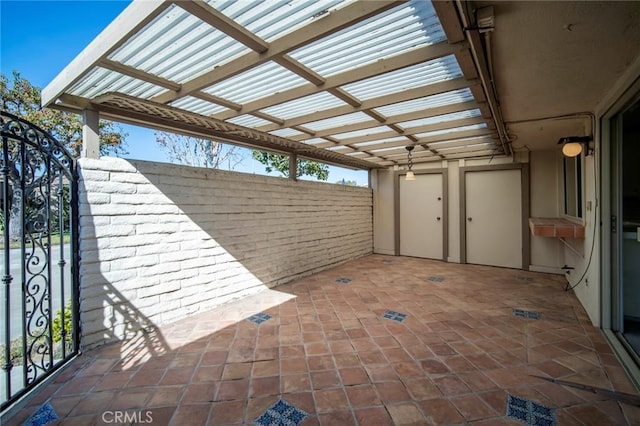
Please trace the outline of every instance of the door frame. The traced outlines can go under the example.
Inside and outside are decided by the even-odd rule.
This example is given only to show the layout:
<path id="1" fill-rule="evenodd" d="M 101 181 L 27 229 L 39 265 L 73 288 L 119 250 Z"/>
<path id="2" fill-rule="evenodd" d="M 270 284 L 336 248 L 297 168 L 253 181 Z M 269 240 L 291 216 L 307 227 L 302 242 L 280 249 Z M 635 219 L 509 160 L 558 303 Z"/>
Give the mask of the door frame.
<path id="1" fill-rule="evenodd" d="M 503 164 L 480 166 L 464 166 L 459 168 L 460 202 L 460 263 L 467 264 L 467 246 L 466 242 L 467 238 L 466 221 L 466 173 L 471 172 L 484 171 L 517 170 L 521 170 L 521 196 L 522 232 L 521 236 L 522 246 L 522 270 L 529 270 L 530 264 L 530 240 L 528 222 L 530 211 L 529 182 L 529 163 L 510 163 Z"/>
<path id="2" fill-rule="evenodd" d="M 436 168 L 432 169 L 413 170 L 415 175 L 428 174 L 440 174 L 442 179 L 442 216 L 443 220 L 442 227 L 442 239 L 443 243 L 441 260 L 446 261 L 448 257 L 448 178 L 448 168 Z M 394 177 L 394 251 L 396 256 L 400 256 L 400 179 L 406 175 L 406 171 L 396 171 Z"/>
<path id="3" fill-rule="evenodd" d="M 600 194 L 600 210 L 602 221 L 600 236 L 600 277 L 601 281 L 600 296 L 600 325 L 606 338 L 631 380 L 636 389 L 640 389 L 640 366 L 637 362 L 637 356 L 632 355 L 628 346 L 618 335 L 620 306 L 622 302 L 619 292 L 620 288 L 618 282 L 621 265 L 618 254 L 620 249 L 621 240 L 612 231 L 612 215 L 616 215 L 616 226 L 618 230 L 621 226 L 619 196 L 615 193 L 619 188 L 618 176 L 619 168 L 613 165 L 619 160 L 617 149 L 620 135 L 614 135 L 617 117 L 627 108 L 640 97 L 640 76 L 619 93 L 617 98 L 612 101 L 600 117 L 599 138 L 600 157 L 599 162 L 601 178 L 596 189 Z"/>

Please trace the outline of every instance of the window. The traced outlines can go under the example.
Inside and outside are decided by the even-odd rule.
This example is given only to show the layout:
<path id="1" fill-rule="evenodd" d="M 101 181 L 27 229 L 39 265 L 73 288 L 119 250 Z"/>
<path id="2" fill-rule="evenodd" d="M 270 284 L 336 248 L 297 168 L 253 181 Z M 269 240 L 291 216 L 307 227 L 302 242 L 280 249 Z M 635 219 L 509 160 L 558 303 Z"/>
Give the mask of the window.
<path id="1" fill-rule="evenodd" d="M 571 217 L 578 218 L 582 218 L 582 166 L 583 154 L 571 158 L 565 157 L 563 159 L 564 188 L 564 214 Z"/>

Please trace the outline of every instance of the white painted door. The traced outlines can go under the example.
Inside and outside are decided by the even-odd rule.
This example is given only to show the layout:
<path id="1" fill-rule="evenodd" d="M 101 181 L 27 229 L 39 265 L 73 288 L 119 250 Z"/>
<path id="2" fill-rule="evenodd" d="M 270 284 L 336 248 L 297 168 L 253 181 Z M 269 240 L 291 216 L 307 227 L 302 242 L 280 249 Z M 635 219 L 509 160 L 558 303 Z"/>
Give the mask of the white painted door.
<path id="1" fill-rule="evenodd" d="M 522 229 L 521 170 L 517 169 L 485 171 L 465 172 L 466 225 L 466 255 L 467 263 L 515 268 L 522 269 Z"/>
<path id="2" fill-rule="evenodd" d="M 415 181 L 405 181 L 404 177 L 400 177 L 400 255 L 436 259 L 443 259 L 443 209 L 442 174 L 424 174 L 416 175 Z"/>

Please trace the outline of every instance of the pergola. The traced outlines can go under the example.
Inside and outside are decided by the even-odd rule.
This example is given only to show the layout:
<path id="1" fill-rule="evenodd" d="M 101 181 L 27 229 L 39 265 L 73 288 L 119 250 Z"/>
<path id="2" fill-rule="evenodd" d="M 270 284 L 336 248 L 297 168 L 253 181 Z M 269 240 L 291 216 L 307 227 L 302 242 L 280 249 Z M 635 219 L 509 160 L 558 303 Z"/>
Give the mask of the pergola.
<path id="1" fill-rule="evenodd" d="M 85 118 L 85 154 L 97 156 L 97 117 L 148 126 L 288 154 L 292 167 L 299 156 L 351 168 L 368 169 L 407 164 L 406 146 L 414 146 L 413 163 L 510 155 L 511 150 L 496 99 L 480 33 L 491 30 L 492 14 L 481 11 L 479 23 L 472 24 L 468 11 L 453 2 L 408 1 L 356 1 L 328 0 L 309 2 L 272 1 L 256 2 L 186 0 L 182 1 L 135 1 L 113 22 L 43 91 L 43 105 L 83 113 Z"/>

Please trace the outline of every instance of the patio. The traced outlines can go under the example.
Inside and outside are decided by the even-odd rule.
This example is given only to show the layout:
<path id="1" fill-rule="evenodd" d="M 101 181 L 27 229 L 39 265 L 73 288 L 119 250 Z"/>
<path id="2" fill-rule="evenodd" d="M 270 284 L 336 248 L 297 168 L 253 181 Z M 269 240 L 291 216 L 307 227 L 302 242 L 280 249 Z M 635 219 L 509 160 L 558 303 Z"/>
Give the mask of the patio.
<path id="1" fill-rule="evenodd" d="M 81 355 L 8 421 L 20 425 L 44 403 L 49 401 L 64 425 L 105 424 L 118 412 L 152 417 L 153 425 L 250 424 L 281 397 L 308 414 L 302 425 L 453 424 L 521 424 L 506 416 L 508 394 L 551 408 L 559 425 L 588 424 L 639 424 L 640 409 L 583 390 L 561 386 L 532 376 L 550 377 L 615 391 L 637 394 L 600 331 L 594 327 L 573 292 L 564 292 L 566 282 L 562 276 L 483 266 L 455 264 L 415 258 L 370 255 L 200 314 L 147 332 L 146 338 L 104 346 Z M 271 316 L 260 324 L 246 320 L 258 312 Z"/>

